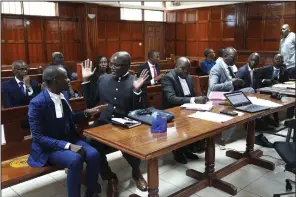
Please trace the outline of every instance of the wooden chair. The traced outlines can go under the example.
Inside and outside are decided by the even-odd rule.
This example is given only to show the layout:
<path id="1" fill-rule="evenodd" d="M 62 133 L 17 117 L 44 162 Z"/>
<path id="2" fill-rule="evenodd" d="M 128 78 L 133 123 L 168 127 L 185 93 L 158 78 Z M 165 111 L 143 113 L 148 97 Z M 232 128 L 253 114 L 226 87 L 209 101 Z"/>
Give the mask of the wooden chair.
<path id="1" fill-rule="evenodd" d="M 203 95 L 203 96 L 207 95 L 208 88 L 209 84 L 209 77 L 208 75 L 206 76 L 199 76 L 200 91 L 200 95 L 199 96 Z"/>
<path id="2" fill-rule="evenodd" d="M 33 168 L 27 165 L 28 154 L 30 153 L 32 138 L 29 129 L 22 129 L 20 122 L 24 120 L 28 120 L 28 106 L 19 107 L 7 109 L 2 109 L 2 113 L 1 122 L 4 126 L 4 131 L 5 139 L 6 143 L 1 146 L 2 172 L 2 176 L 1 183 L 2 189 L 49 173 L 55 171 L 60 169 L 52 166 L 47 166 L 40 168 Z M 71 100 L 70 101 L 73 111 L 79 111 L 85 109 L 84 102 L 83 98 L 79 98 Z M 85 127 L 85 123 L 82 123 L 81 127 Z"/>
<path id="3" fill-rule="evenodd" d="M 146 106 L 148 107 L 152 107 L 152 106 L 158 109 L 162 109 L 163 107 L 162 103 L 163 103 L 162 89 L 161 85 L 152 85 L 154 86 L 149 86 L 147 87 L 146 102 Z"/>

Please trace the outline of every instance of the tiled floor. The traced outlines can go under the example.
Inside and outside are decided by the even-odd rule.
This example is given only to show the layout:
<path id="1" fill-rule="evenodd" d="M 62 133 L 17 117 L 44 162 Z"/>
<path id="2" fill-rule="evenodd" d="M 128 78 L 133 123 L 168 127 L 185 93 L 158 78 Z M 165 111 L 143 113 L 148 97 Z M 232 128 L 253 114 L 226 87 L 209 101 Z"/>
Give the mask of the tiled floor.
<path id="1" fill-rule="evenodd" d="M 264 148 L 255 145 L 255 149 L 261 149 L 265 152 L 263 158 L 274 162 L 277 167 L 273 172 L 256 166 L 250 165 L 246 166 L 223 178 L 223 180 L 233 184 L 238 188 L 238 192 L 237 197 L 271 197 L 275 193 L 285 192 L 285 178 L 295 179 L 294 175 L 289 172 L 284 172 L 284 163 L 280 158 L 274 149 Z M 58 171 L 2 190 L 2 197 L 67 197 L 66 184 L 66 176 L 64 171 Z M 161 197 L 171 194 L 195 182 L 195 180 L 185 175 L 187 169 L 192 168 L 200 171 L 204 171 L 204 154 L 199 155 L 201 160 L 196 161 L 192 161 L 185 165 L 177 164 L 173 159 L 171 154 L 167 154 L 159 159 L 159 171 L 160 177 L 159 186 L 159 192 Z M 108 159 L 111 167 L 118 175 L 120 183 L 120 197 L 128 197 L 133 192 L 142 196 L 147 196 L 147 192 L 142 192 L 137 189 L 134 183 L 131 179 L 131 170 L 128 164 L 122 157 L 120 152 L 116 152 L 108 155 Z M 229 197 L 230 195 L 214 188 L 208 187 L 191 196 L 194 197 Z M 225 150 L 223 150 L 218 145 L 216 148 L 216 170 L 222 168 L 235 160 L 225 156 Z M 226 149 L 233 149 L 241 151 L 245 149 L 245 138 L 226 145 Z M 285 138 L 266 134 L 266 137 L 271 141 L 283 141 Z M 107 183 L 100 180 L 103 190 L 100 196 L 105 196 Z M 146 167 L 146 162 L 142 162 L 141 167 L 145 178 L 147 178 Z M 82 194 L 86 190 L 82 185 Z M 287 197 L 295 197 L 296 193 Z M 286 133 L 285 130 L 280 133 Z M 294 184 L 293 188 L 295 192 Z"/>

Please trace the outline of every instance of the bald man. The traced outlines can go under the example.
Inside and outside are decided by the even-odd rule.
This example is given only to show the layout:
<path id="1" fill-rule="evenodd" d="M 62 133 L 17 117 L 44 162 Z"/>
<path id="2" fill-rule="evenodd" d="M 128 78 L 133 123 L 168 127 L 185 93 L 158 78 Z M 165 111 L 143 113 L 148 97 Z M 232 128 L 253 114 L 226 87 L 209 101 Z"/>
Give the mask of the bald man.
<path id="1" fill-rule="evenodd" d="M 189 77 L 191 64 L 189 59 L 185 57 L 180 57 L 176 63 L 176 67 L 164 76 L 162 80 L 162 86 L 164 98 L 164 103 L 163 101 L 164 108 L 169 108 L 181 105 L 185 103 L 202 103 L 202 104 L 206 103 L 207 99 L 206 97 L 197 97 L 194 88 L 193 81 L 190 75 Z M 203 142 L 195 143 L 177 150 L 173 151 L 174 159 L 178 162 L 184 164 L 188 163 L 186 158 L 193 160 L 197 160 L 199 157 L 191 152 L 194 148 L 198 149 L 202 149 Z"/>
<path id="2" fill-rule="evenodd" d="M 9 80 L 2 83 L 2 91 L 4 102 L 4 106 L 5 108 L 9 108 L 28 105 L 31 99 L 35 97 L 40 91 L 40 87 L 38 85 L 37 81 L 33 80 L 32 81 L 28 75 L 28 65 L 22 60 L 17 60 L 12 63 L 12 72 L 14 73 L 14 77 Z"/>
<path id="3" fill-rule="evenodd" d="M 228 47 L 224 49 L 223 56 L 223 60 L 220 61 L 216 61 L 216 62 L 215 66 L 211 69 L 209 77 L 209 84 L 208 95 L 209 95 L 211 91 L 228 92 L 232 92 L 238 90 L 240 90 L 244 92 L 254 93 L 255 92 L 253 88 L 244 88 L 245 85 L 243 80 L 238 78 L 237 77 L 234 72 L 233 68 L 232 68 L 235 63 L 237 59 L 237 50 L 232 47 Z"/>
<path id="4" fill-rule="evenodd" d="M 241 79 L 245 82 L 245 86 L 243 87 L 251 87 L 255 89 L 259 88 L 258 87 L 258 83 L 260 83 L 260 79 L 259 72 L 255 70 L 259 65 L 260 61 L 260 55 L 257 53 L 255 52 L 251 54 L 248 59 L 248 63 L 245 65 L 239 68 L 238 72 L 237 73 L 237 77 Z"/>
<path id="5" fill-rule="evenodd" d="M 96 69 L 92 70 L 93 65 L 91 61 L 87 60 L 83 63 L 82 68 L 83 83 L 82 84 L 84 92 L 84 98 L 87 106 L 92 107 L 101 102 L 109 105 L 104 112 L 100 114 L 99 120 L 95 121 L 93 126 L 97 126 L 110 123 L 113 117 L 126 117 L 131 110 L 143 108 L 143 101 L 141 88 L 149 76 L 149 70 L 143 70 L 137 80 L 129 72 L 131 61 L 130 55 L 123 50 L 112 55 L 110 62 L 111 74 L 102 75 L 97 81 L 97 95 L 93 96 L 92 92 L 93 88 L 89 82 L 90 78 L 95 72 Z M 112 172 L 107 160 L 105 150 L 106 149 L 104 145 L 91 141 L 97 147 L 100 152 L 102 157 L 101 162 L 101 178 L 108 181 L 107 196 L 110 197 L 115 197 L 119 196 L 118 185 L 118 179 L 115 173 Z M 132 167 L 132 177 L 136 183 L 137 188 L 143 191 L 147 191 L 147 183 L 143 177 L 140 168 L 140 159 L 134 157 L 122 152 L 123 156 Z"/>
<path id="6" fill-rule="evenodd" d="M 67 76 L 71 81 L 72 79 L 70 72 L 66 66 L 64 64 L 64 57 L 62 53 L 60 52 L 53 52 L 52 55 L 52 64 L 50 65 L 59 65 L 63 66 L 67 73 Z"/>
<path id="7" fill-rule="evenodd" d="M 296 79 L 296 75 L 295 60 L 296 56 L 295 55 L 295 46 L 296 48 L 295 41 L 295 33 L 293 32 L 291 32 L 290 27 L 288 24 L 284 24 L 281 28 L 281 33 L 283 37 L 280 42 L 280 45 L 279 52 L 283 57 L 284 63 L 286 66 L 289 74 L 289 78 L 294 79 Z"/>

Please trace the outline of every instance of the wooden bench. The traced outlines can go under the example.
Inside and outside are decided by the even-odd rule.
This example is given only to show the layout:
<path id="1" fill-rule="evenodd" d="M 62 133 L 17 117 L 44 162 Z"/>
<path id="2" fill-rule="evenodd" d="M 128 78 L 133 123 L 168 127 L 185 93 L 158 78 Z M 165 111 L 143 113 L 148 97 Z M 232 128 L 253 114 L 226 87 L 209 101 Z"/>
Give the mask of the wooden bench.
<path id="1" fill-rule="evenodd" d="M 37 81 L 40 85 L 42 81 L 42 74 L 35 74 L 33 75 L 27 75 L 31 78 L 30 79 Z M 7 81 L 8 80 L 12 78 L 12 76 L 8 77 L 1 77 L 1 82 Z"/>
<path id="2" fill-rule="evenodd" d="M 28 74 L 30 75 L 34 75 L 41 74 L 43 69 L 42 70 L 42 66 L 41 68 L 31 68 L 28 70 Z M 7 70 L 2 70 L 1 73 L 1 78 L 6 77 L 10 77 L 14 76 L 14 75 L 11 69 Z"/>
<path id="3" fill-rule="evenodd" d="M 2 172 L 2 177 L 1 181 L 2 189 L 37 177 L 60 169 L 56 168 L 58 167 L 48 166 L 40 168 L 33 168 L 27 165 L 27 159 L 30 152 L 32 140 L 29 129 L 23 129 L 21 126 L 20 121 L 24 120 L 28 120 L 28 106 L 24 106 L 20 107 L 7 109 L 2 109 L 2 113 L 1 122 L 3 124 L 4 128 L 5 139 L 6 143 L 1 146 Z M 78 98 L 70 100 L 73 110 L 78 111 L 85 109 L 84 102 L 83 98 Z M 82 123 L 81 127 L 85 127 L 85 123 Z"/>

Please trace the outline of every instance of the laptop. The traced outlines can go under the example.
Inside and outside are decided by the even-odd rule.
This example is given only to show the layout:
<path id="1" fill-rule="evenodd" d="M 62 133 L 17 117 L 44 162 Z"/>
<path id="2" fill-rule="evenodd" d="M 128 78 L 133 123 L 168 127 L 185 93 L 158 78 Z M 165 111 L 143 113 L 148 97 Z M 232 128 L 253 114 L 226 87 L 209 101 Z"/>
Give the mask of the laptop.
<path id="1" fill-rule="evenodd" d="M 252 103 L 243 92 L 239 91 L 235 91 L 237 92 L 227 93 L 223 95 L 229 100 L 229 101 L 234 108 L 241 111 L 252 113 L 263 111 L 271 108 L 269 107 L 253 104 Z"/>

